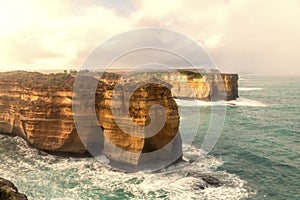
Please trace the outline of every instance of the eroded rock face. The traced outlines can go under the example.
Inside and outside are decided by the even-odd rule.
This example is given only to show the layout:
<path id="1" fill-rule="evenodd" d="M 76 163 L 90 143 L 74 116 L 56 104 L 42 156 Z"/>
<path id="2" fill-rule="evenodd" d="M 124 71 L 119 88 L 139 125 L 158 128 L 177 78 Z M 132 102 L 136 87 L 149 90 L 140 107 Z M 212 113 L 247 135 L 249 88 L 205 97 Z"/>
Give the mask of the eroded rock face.
<path id="1" fill-rule="evenodd" d="M 186 75 L 182 74 L 178 75 L 168 76 L 167 79 L 171 81 L 173 86 L 172 91 L 175 94 L 174 97 L 181 98 L 196 98 L 200 100 L 206 101 L 210 101 L 227 100 L 225 101 L 235 100 L 239 97 L 238 94 L 238 74 L 205 74 L 201 77 L 192 78 Z"/>
<path id="2" fill-rule="evenodd" d="M 8 134 L 21 136 L 36 148 L 43 150 L 80 153 L 84 153 L 86 150 L 77 134 L 74 124 L 72 110 L 72 91 L 58 91 L 55 89 L 48 89 L 44 90 L 36 89 L 24 88 L 20 85 L 16 83 L 3 83 L 2 81 L 0 89 L 0 132 Z"/>
<path id="3" fill-rule="evenodd" d="M 99 123 L 104 130 L 104 134 L 100 140 L 103 140 L 103 153 L 110 159 L 124 163 L 136 165 L 154 160 L 169 160 L 180 158 L 182 153 L 181 146 L 181 139 L 179 134 L 177 134 L 179 125 L 179 118 L 177 105 L 173 99 L 170 88 L 174 88 L 159 83 L 149 84 L 140 87 L 134 92 L 132 96 L 127 91 L 126 87 L 130 87 L 130 83 L 116 94 L 116 98 L 112 99 L 113 90 L 117 80 L 116 76 L 112 76 L 102 80 L 97 89 L 96 96 L 95 105 Z M 0 73 L 0 133 L 4 133 L 10 135 L 17 135 L 22 137 L 30 144 L 38 149 L 56 152 L 67 152 L 83 154 L 87 151 L 77 133 L 74 123 L 72 108 L 72 88 L 75 78 L 68 74 L 57 74 L 47 75 L 38 73 L 20 72 L 8 72 L 6 73 Z M 211 100 L 211 96 L 215 95 L 218 96 L 219 92 L 212 93 L 212 88 L 218 88 L 218 82 L 225 87 L 218 90 L 225 90 L 227 100 L 231 100 L 238 97 L 237 90 L 237 75 L 231 75 L 225 74 L 218 78 L 208 75 L 198 78 L 188 79 L 188 83 L 194 88 L 197 94 L 197 98 L 203 100 Z M 152 122 L 162 116 L 161 110 L 148 110 L 154 105 L 160 105 L 166 108 L 164 110 L 166 118 L 164 125 L 160 130 L 154 132 L 159 134 L 151 136 L 147 136 L 148 132 L 142 132 L 136 131 L 139 127 L 144 127 L 151 124 L 150 115 L 152 115 Z M 173 84 L 179 84 L 180 94 L 184 97 L 189 97 L 180 81 L 173 81 Z M 130 118 L 123 116 L 126 110 L 118 110 L 116 106 L 124 109 L 125 102 L 130 102 L 128 106 Z M 127 131 L 122 130 L 116 120 L 118 120 L 125 126 Z M 112 110 L 112 101 L 115 106 L 113 110 L 121 115 L 113 115 Z M 124 156 L 119 150 L 130 152 Z M 158 154 L 150 154 L 160 149 L 163 149 Z M 138 132 L 141 135 L 134 135 Z M 157 124 L 161 121 L 157 120 Z"/>
<path id="4" fill-rule="evenodd" d="M 146 83 L 136 89 L 131 96 L 129 87 L 135 87 L 134 83 L 119 86 L 112 98 L 113 90 L 106 90 L 104 98 L 97 109 L 97 114 L 99 117 L 99 121 L 104 130 L 104 136 L 105 140 L 103 153 L 108 157 L 116 161 L 120 161 L 124 163 L 139 165 L 145 165 L 151 163 L 162 161 L 169 164 L 182 157 L 181 137 L 178 131 L 179 125 L 179 117 L 177 103 L 172 99 L 171 90 L 164 85 L 152 83 Z M 162 105 L 161 109 L 153 109 L 150 111 L 151 107 L 156 105 Z M 129 112 L 126 112 L 126 108 L 129 108 Z M 161 116 L 165 116 L 164 121 Z M 144 129 L 145 125 L 149 127 Z"/>
<path id="5" fill-rule="evenodd" d="M 0 200 L 27 200 L 27 199 L 26 195 L 19 193 L 17 187 L 11 182 L 5 179 L 0 177 Z"/>

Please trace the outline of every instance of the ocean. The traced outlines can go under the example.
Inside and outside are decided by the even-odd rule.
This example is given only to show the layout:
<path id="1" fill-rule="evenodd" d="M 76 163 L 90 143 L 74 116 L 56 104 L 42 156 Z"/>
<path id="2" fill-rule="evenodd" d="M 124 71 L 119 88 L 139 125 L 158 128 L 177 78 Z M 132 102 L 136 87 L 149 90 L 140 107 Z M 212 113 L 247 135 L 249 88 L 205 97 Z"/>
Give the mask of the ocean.
<path id="1" fill-rule="evenodd" d="M 119 172 L 111 169 L 104 156 L 100 161 L 90 158 L 61 157 L 45 153 L 28 146 L 24 140 L 18 137 L 0 136 L 0 177 L 8 179 L 15 183 L 21 193 L 25 193 L 30 200 L 49 199 L 79 199 L 187 199 L 252 199 L 259 200 L 263 199 L 278 200 L 300 199 L 300 84 L 299 77 L 273 77 L 249 75 L 241 75 L 239 82 L 239 99 L 234 101 L 226 102 L 226 118 L 222 133 L 214 149 L 204 158 L 199 159 L 200 147 L 209 124 L 211 103 L 207 102 L 199 102 L 201 117 L 192 112 L 187 116 L 183 116 L 190 124 L 180 127 L 180 132 L 187 136 L 196 118 L 200 117 L 200 127 L 191 147 L 184 152 L 184 158 L 196 161 L 191 163 L 182 163 L 175 165 L 156 173 L 145 172 L 131 173 Z M 210 187 L 203 189 L 198 189 L 193 186 L 199 181 L 196 177 L 186 176 L 189 172 L 204 173 L 209 174 L 221 180 L 223 185 L 219 187 Z M 180 102 L 183 109 L 192 105 L 189 101 Z"/>

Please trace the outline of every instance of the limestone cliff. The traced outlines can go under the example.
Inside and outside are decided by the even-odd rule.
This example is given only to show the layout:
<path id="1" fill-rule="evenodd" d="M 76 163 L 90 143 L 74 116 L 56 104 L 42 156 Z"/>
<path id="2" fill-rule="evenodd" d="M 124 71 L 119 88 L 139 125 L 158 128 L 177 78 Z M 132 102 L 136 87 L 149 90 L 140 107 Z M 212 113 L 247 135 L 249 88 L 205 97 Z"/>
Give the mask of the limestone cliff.
<path id="1" fill-rule="evenodd" d="M 161 81 L 166 82 L 172 85 L 172 96 L 175 98 L 195 98 L 203 101 L 236 100 L 238 97 L 238 74 L 226 74 L 217 72 L 213 73 L 203 73 L 201 74 L 194 70 L 185 69 L 176 71 L 140 72 L 132 73 L 127 75 L 119 74 L 121 76 L 121 81 L 126 82 L 131 82 L 149 80 L 153 78 L 157 79 Z M 111 83 L 117 78 L 111 76 L 107 76 L 101 80 Z"/>
<path id="2" fill-rule="evenodd" d="M 0 132 L 8 134 L 21 136 L 30 144 L 38 149 L 59 152 L 85 153 L 86 149 L 79 137 L 75 128 L 72 110 L 72 89 L 67 84 L 73 84 L 75 78 L 69 75 L 47 75 L 22 72 L 11 72 L 2 74 L 0 81 Z M 176 159 L 180 157 L 182 153 L 180 136 L 177 136 L 179 124 L 179 118 L 177 106 L 171 95 L 171 91 L 167 88 L 158 84 L 147 84 L 135 91 L 131 97 L 127 95 L 126 88 L 119 93 L 114 104 L 130 102 L 130 119 L 125 119 L 120 115 L 121 123 L 130 128 L 134 132 L 134 127 L 143 127 L 150 123 L 149 108 L 155 104 L 159 104 L 165 107 L 166 121 L 163 128 L 154 137 L 134 136 L 121 130 L 115 122 L 111 109 L 111 95 L 115 85 L 109 85 L 100 81 L 96 96 L 95 105 L 97 113 L 99 117 L 99 124 L 104 128 L 104 145 L 103 152 L 108 158 L 119 162 L 136 165 L 158 159 L 165 160 Z M 149 153 L 160 149 L 167 145 L 164 151 L 169 151 L 150 157 L 143 157 L 141 153 Z M 115 149 L 115 145 L 119 148 L 125 151 L 134 153 L 134 154 L 126 156 Z M 30 76 L 33 80 L 28 80 L 25 84 L 22 79 L 16 77 Z M 57 79 L 60 76 L 62 84 L 55 83 L 54 86 L 49 84 Z M 35 81 L 37 76 L 39 77 L 37 81 L 44 80 L 44 84 L 40 84 Z M 161 113 L 154 113 L 154 119 L 161 115 Z"/>
<path id="3" fill-rule="evenodd" d="M 236 100 L 238 97 L 238 74 L 226 74 L 212 73 L 200 74 L 184 70 L 181 70 L 180 73 L 172 73 L 163 76 L 163 79 L 167 80 L 171 82 L 173 86 L 172 90 L 173 94 L 178 94 L 173 97 L 182 98 L 196 98 L 200 100 L 207 101 L 227 100 L 226 101 L 232 100 Z"/>
<path id="4" fill-rule="evenodd" d="M 113 90 L 119 76 L 110 75 L 99 81 L 100 85 L 97 89 L 96 96 L 95 106 L 99 124 L 104 129 L 103 144 L 103 152 L 108 158 L 125 163 L 136 165 L 142 162 L 149 162 L 154 159 L 158 159 L 165 160 L 179 158 L 181 155 L 181 139 L 179 134 L 177 134 L 179 125 L 179 117 L 176 102 L 173 100 L 171 90 L 163 84 L 157 83 L 152 84 L 146 83 L 140 87 L 130 96 L 126 89 L 128 85 L 114 95 L 118 98 L 112 99 Z M 75 127 L 72 109 L 72 95 L 73 85 L 75 78 L 69 74 L 46 74 L 18 71 L 20 72 L 10 72 L 0 73 L 0 133 L 4 133 L 10 135 L 17 135 L 22 137 L 30 144 L 38 149 L 59 152 L 85 153 L 86 149 L 78 135 Z M 221 78 L 213 75 L 197 76 L 187 77 L 188 82 L 195 90 L 197 94 L 197 98 L 203 100 L 211 100 L 211 96 L 221 94 L 220 90 L 224 90 L 226 94 L 226 99 L 230 100 L 238 98 L 237 87 L 237 74 L 222 74 Z M 148 136 L 146 132 L 135 135 L 135 129 L 151 124 L 151 120 L 157 119 L 162 115 L 161 110 L 151 110 L 151 106 L 158 104 L 163 106 L 166 118 L 164 126 L 160 129 L 156 135 Z M 130 118 L 120 115 L 113 117 L 112 109 L 118 112 L 116 107 L 112 108 L 112 103 L 121 107 L 127 102 L 130 102 L 128 106 Z M 178 84 L 180 90 L 178 94 L 184 97 L 189 97 L 181 81 L 173 81 L 173 84 Z M 163 147 L 164 152 L 156 154 L 152 156 L 142 156 L 147 153 L 155 152 Z M 124 157 L 116 149 L 118 148 L 130 153 L 134 153 Z M 132 131 L 124 131 L 116 121 L 118 121 Z M 180 79 L 185 76 L 184 73 Z M 122 84 L 118 86 L 123 88 Z M 120 111 L 121 114 L 126 112 Z"/>
<path id="5" fill-rule="evenodd" d="M 64 87 L 61 88 L 48 86 L 49 87 L 45 88 L 46 85 L 41 85 L 33 79 L 31 81 L 21 80 L 17 77 L 33 77 L 45 82 L 49 76 L 47 75 L 22 72 L 13 72 L 9 73 L 3 73 L 0 82 L 0 132 L 8 134 L 17 135 L 23 137 L 30 144 L 39 149 L 52 151 L 69 152 L 82 153 L 86 151 L 79 138 L 74 127 L 71 105 L 72 105 L 72 92 L 70 88 Z M 72 77 L 66 76 L 61 81 L 71 81 Z M 29 83 L 36 84 L 34 85 L 25 85 Z M 49 78 L 60 77 L 52 75 L 54 76 Z"/>
<path id="6" fill-rule="evenodd" d="M 178 132 L 179 124 L 179 117 L 177 104 L 173 99 L 169 88 L 160 84 L 150 83 L 146 83 L 136 89 L 130 97 L 130 87 L 135 87 L 134 83 L 123 85 L 118 85 L 116 89 L 115 97 L 112 98 L 113 93 L 112 88 L 105 91 L 104 97 L 98 105 L 97 110 L 97 116 L 100 116 L 99 121 L 104 130 L 104 137 L 105 139 L 103 153 L 108 157 L 116 161 L 130 164 L 139 165 L 161 161 L 165 163 L 169 164 L 180 158 L 182 154 L 181 142 L 181 138 Z M 164 109 L 152 109 L 150 112 L 151 106 L 161 105 Z M 126 106 L 128 102 L 129 115 L 127 118 Z M 142 127 L 148 126 L 152 123 L 152 127 L 148 129 L 143 129 Z M 156 129 L 162 121 L 161 128 Z M 161 120 L 164 114 L 166 120 Z M 127 153 L 122 153 L 120 149 L 125 151 Z"/>

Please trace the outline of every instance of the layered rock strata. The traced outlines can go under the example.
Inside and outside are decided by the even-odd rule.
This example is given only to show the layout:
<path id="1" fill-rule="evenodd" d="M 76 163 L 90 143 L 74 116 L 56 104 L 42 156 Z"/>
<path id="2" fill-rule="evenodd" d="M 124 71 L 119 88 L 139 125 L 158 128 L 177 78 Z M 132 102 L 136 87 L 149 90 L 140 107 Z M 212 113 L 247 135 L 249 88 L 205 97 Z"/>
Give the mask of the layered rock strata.
<path id="1" fill-rule="evenodd" d="M 30 144 L 39 149 L 60 152 L 65 152 L 84 153 L 86 150 L 77 134 L 74 124 L 72 109 L 72 91 L 62 91 L 54 89 L 36 89 L 26 88 L 15 82 L 6 83 L 0 82 L 0 132 L 8 134 L 21 136 Z"/>
<path id="2" fill-rule="evenodd" d="M 172 90 L 173 96 L 179 98 L 195 98 L 199 100 L 206 101 L 213 101 L 224 100 L 228 101 L 231 100 L 235 100 L 239 97 L 238 94 L 238 74 L 230 74 L 210 73 L 199 75 L 198 73 L 190 72 L 187 75 L 184 71 L 180 73 L 172 73 L 167 75 L 163 75 L 162 80 L 166 80 L 173 85 Z"/>
<path id="3" fill-rule="evenodd" d="M 116 161 L 137 165 L 144 165 L 160 161 L 164 163 L 169 164 L 181 157 L 182 153 L 181 142 L 181 138 L 178 132 L 179 124 L 179 117 L 177 104 L 172 97 L 170 89 L 164 85 L 152 83 L 146 83 L 139 87 L 130 95 L 130 88 L 134 88 L 136 84 L 132 84 L 120 85 L 116 86 L 115 93 L 111 90 L 106 90 L 104 98 L 97 108 L 97 116 L 99 116 L 99 121 L 104 130 L 104 136 L 105 140 L 103 153 L 108 157 Z M 155 108 L 157 105 L 162 106 Z"/>
<path id="4" fill-rule="evenodd" d="M 140 87 L 130 96 L 126 89 L 130 84 L 126 86 L 121 84 L 119 87 L 125 87 L 115 94 L 118 98 L 112 99 L 113 90 L 120 76 L 110 76 L 101 80 L 97 89 L 95 105 L 98 121 L 98 125 L 103 127 L 104 135 L 99 137 L 103 142 L 103 152 L 108 158 L 125 163 L 136 165 L 140 163 L 147 162 L 152 159 L 173 159 L 180 157 L 181 153 L 181 142 L 180 135 L 177 134 L 179 125 L 179 117 L 177 107 L 170 90 L 171 86 L 167 86 L 159 83 L 149 84 L 146 83 Z M 6 72 L 0 74 L 0 132 L 10 135 L 17 135 L 22 137 L 30 144 L 38 149 L 56 152 L 68 152 L 81 154 L 86 152 L 86 148 L 81 141 L 74 124 L 74 118 L 72 109 L 73 85 L 75 77 L 68 74 L 52 74 L 48 75 L 39 73 L 21 72 Z M 223 74 L 217 77 L 213 75 L 196 76 L 190 77 L 183 74 L 179 79 L 187 80 L 191 87 L 195 89 L 198 99 L 205 100 L 211 100 L 211 96 L 218 95 L 222 93 L 217 91 L 225 91 L 227 101 L 238 98 L 237 87 L 237 75 L 233 74 L 228 75 Z M 151 124 L 151 120 L 156 119 L 162 114 L 162 109 L 154 110 L 150 108 L 154 105 L 160 105 L 164 107 L 164 113 L 166 117 L 164 126 L 152 136 L 146 135 L 149 133 L 138 131 L 140 134 L 135 134 L 136 130 Z M 174 80 L 172 90 L 178 83 L 180 91 L 176 93 L 183 97 L 189 97 L 181 82 Z M 116 104 L 123 108 L 124 102 L 130 102 L 128 105 L 129 113 L 129 117 L 121 115 L 128 112 L 119 111 L 120 115 L 115 115 L 118 111 Z M 121 155 L 121 152 L 116 153 L 118 148 L 130 153 L 125 157 Z M 116 121 L 120 122 L 128 128 L 124 131 Z M 155 151 L 163 149 L 161 153 L 155 154 L 147 154 Z M 112 114 L 112 109 L 116 112 Z M 166 75 L 165 80 L 169 79 Z"/>

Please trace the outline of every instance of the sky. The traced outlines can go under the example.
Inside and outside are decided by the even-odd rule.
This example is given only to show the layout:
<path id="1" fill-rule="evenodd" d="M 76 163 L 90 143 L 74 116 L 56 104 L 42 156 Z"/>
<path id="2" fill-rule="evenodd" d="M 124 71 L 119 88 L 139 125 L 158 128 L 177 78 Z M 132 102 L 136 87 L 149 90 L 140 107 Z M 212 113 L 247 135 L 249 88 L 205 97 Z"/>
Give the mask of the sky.
<path id="1" fill-rule="evenodd" d="M 79 69 L 89 54 L 98 46 L 113 36 L 120 34 L 124 32 L 147 27 L 157 27 L 172 30 L 187 36 L 203 47 L 220 69 L 224 72 L 233 72 L 247 74 L 282 75 L 300 75 L 300 0 L 294 0 L 218 0 L 163 0 L 89 0 L 85 1 L 75 0 L 53 0 L 48 2 L 35 0 L 1 0 L 0 5 L 0 71 L 15 70 L 68 69 Z M 131 41 L 127 41 L 129 45 Z"/>

